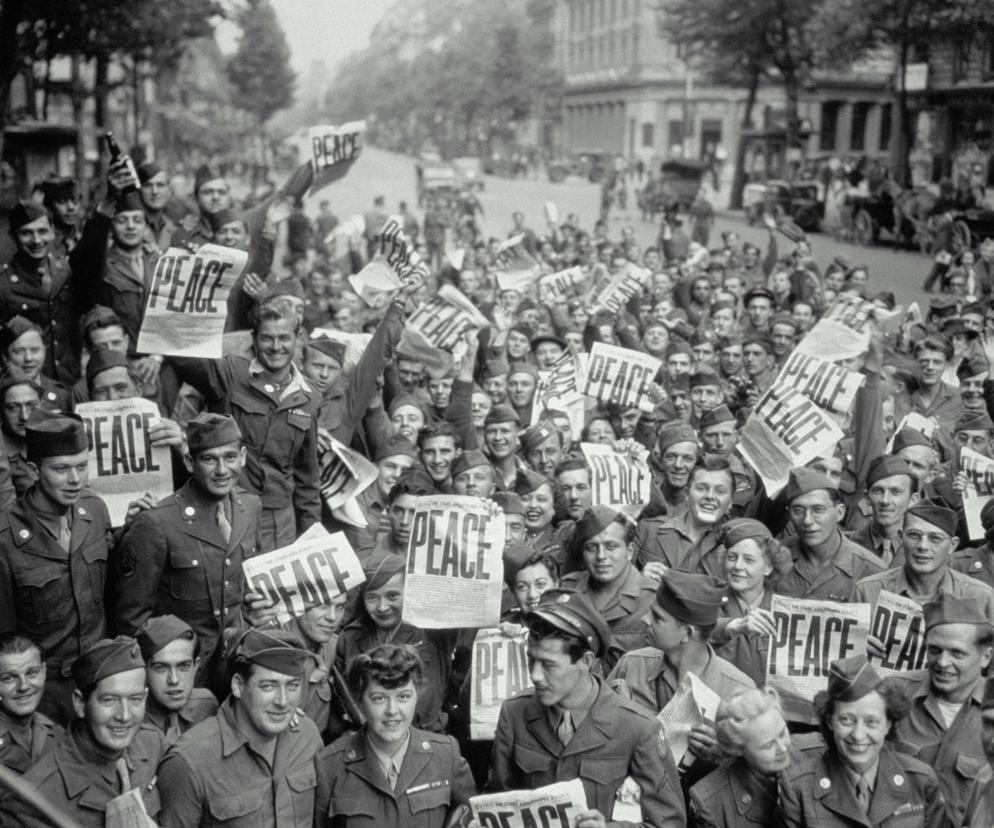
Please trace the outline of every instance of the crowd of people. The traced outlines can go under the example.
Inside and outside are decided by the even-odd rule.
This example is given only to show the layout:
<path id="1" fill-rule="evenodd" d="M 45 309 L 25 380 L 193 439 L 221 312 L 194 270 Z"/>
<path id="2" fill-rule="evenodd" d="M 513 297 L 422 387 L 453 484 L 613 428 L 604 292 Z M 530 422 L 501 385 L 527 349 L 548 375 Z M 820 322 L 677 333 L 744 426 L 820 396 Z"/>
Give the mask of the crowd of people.
<path id="1" fill-rule="evenodd" d="M 632 229 L 568 216 L 534 232 L 520 212 L 509 229 L 544 274 L 577 267 L 584 276 L 569 293 L 501 283 L 501 238 L 446 237 L 447 224 L 400 209 L 407 237 L 429 267 L 406 274 L 399 289 L 369 306 L 348 281 L 378 254 L 377 236 L 389 217 L 383 198 L 344 234 L 327 203 L 314 223 L 302 209 L 310 167 L 247 211 L 232 203 L 229 181 L 209 166 L 196 173 L 193 213 L 162 167 L 140 163 L 136 190 L 125 157 L 111 165 L 104 197 L 84 216 L 76 182 L 52 178 L 8 214 L 14 254 L 0 269 L 0 825 L 105 826 L 124 797 L 162 828 L 205 826 L 474 826 L 470 797 L 581 779 L 587 804 L 572 826 L 994 826 L 994 683 L 985 683 L 994 647 L 994 501 L 979 513 L 988 542 L 968 540 L 961 450 L 994 459 L 994 309 L 988 297 L 994 245 L 981 245 L 963 292 L 931 295 L 925 314 L 906 313 L 898 326 L 870 320 L 869 348 L 845 366 L 865 377 L 850 413 L 837 416 L 846 437 L 802 468 L 772 497 L 739 445 L 742 427 L 800 341 L 838 300 L 866 300 L 887 319 L 897 304 L 859 263 L 815 261 L 804 238 L 785 248 L 771 217 L 765 250 L 726 232 L 711 248 L 688 238 L 670 215 L 652 246 L 640 247 Z M 470 738 L 470 659 L 475 629 L 420 629 L 404 620 L 406 557 L 419 498 L 439 493 L 481 498 L 505 516 L 501 630 L 510 637 L 526 629 L 530 690 L 503 703 L 492 742 Z M 922 670 L 895 675 L 879 666 L 886 642 L 870 634 L 865 652 L 832 662 L 824 689 L 808 705 L 788 705 L 766 681 L 774 596 L 874 604 L 884 590 L 920 603 L 927 642 Z M 169 247 L 196 249 L 207 242 L 245 250 L 249 260 L 228 301 L 229 354 L 215 360 L 142 353 L 136 349 L 155 261 Z M 112 526 L 107 507 L 87 486 L 90 444 L 76 404 L 134 398 L 152 399 L 160 409 L 148 437 L 174 455 L 175 492 L 162 500 L 136 491 L 123 526 Z M 292 543 L 315 524 L 345 535 L 364 569 L 362 585 L 279 624 L 275 603 L 246 584 L 242 562 Z M 647 399 L 630 406 L 586 400 L 582 428 L 540 393 L 548 371 L 600 342 L 648 354 L 662 363 Z M 488 320 L 446 361 L 411 344 L 404 322 L 442 284 L 458 289 Z M 624 507 L 594 502 L 592 473 L 579 443 L 601 443 L 646 461 L 652 477 L 649 501 Z M 350 521 L 321 501 L 321 458 L 335 439 L 375 463 L 377 480 L 353 499 L 362 521 Z M 659 715 L 690 673 L 721 698 L 716 713 L 692 728 L 678 761 Z M 650 275 L 619 313 L 595 308 L 590 289 L 635 265 Z M 372 335 L 356 354 L 334 333 Z M 278 239 L 286 237 L 287 259 L 274 265 Z"/>

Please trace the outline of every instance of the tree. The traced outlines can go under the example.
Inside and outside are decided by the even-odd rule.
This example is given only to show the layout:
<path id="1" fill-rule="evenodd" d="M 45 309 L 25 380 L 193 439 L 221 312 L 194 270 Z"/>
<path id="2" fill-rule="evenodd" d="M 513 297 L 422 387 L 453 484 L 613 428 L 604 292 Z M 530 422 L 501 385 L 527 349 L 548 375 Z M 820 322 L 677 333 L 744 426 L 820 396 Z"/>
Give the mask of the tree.
<path id="1" fill-rule="evenodd" d="M 240 97 L 240 106 L 255 115 L 260 129 L 275 112 L 291 106 L 294 100 L 295 74 L 290 66 L 290 50 L 285 36 L 269 0 L 249 0 L 247 7 L 237 17 L 243 33 L 237 51 L 228 65 L 229 77 Z"/>

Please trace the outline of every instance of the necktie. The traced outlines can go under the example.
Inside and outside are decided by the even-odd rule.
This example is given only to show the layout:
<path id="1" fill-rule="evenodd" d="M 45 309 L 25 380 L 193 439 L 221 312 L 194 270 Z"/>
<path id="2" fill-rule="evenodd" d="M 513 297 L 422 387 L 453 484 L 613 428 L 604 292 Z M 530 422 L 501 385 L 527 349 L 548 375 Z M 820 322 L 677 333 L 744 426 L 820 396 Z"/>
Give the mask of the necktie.
<path id="1" fill-rule="evenodd" d="M 41 286 L 43 293 L 47 296 L 51 295 L 52 285 L 52 277 L 47 267 L 43 267 L 41 270 Z"/>
<path id="2" fill-rule="evenodd" d="M 69 526 L 68 519 L 66 515 L 59 516 L 59 543 L 65 552 L 69 552 L 71 541 L 71 530 Z"/>
<path id="3" fill-rule="evenodd" d="M 871 794 L 869 785 L 866 779 L 861 775 L 856 782 L 856 796 L 857 802 L 864 813 L 868 811 L 870 803 Z"/>
<path id="4" fill-rule="evenodd" d="M 123 756 L 116 761 L 116 770 L 121 786 L 121 794 L 125 793 L 131 789 L 132 785 L 126 759 Z"/>
<path id="5" fill-rule="evenodd" d="M 175 712 L 170 712 L 167 717 L 167 725 L 165 733 L 166 740 L 172 743 L 179 739 L 182 734 L 179 724 L 178 714 Z"/>
<path id="6" fill-rule="evenodd" d="M 229 541 L 231 533 L 231 525 L 226 513 L 225 507 L 225 503 L 222 501 L 218 503 L 217 510 L 217 524 L 226 543 Z"/>
<path id="7" fill-rule="evenodd" d="M 564 711 L 557 727 L 557 735 L 564 747 L 567 745 L 575 733 L 575 728 L 570 711 Z"/>
<path id="8" fill-rule="evenodd" d="M 394 761 L 390 760 L 388 769 L 387 778 L 389 787 L 393 790 L 396 786 L 398 779 L 398 773 Z"/>

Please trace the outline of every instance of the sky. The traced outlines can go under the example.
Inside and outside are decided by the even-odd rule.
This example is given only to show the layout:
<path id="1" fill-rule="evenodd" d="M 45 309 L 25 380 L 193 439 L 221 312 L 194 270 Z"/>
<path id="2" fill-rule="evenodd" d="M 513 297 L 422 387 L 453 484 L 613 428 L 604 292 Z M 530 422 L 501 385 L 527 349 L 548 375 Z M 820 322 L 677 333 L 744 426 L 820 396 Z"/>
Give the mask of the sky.
<path id="1" fill-rule="evenodd" d="M 285 32 L 292 52 L 292 63 L 299 76 L 304 77 L 314 59 L 324 60 L 331 74 L 341 59 L 367 45 L 373 28 L 396 0 L 270 0 Z"/>

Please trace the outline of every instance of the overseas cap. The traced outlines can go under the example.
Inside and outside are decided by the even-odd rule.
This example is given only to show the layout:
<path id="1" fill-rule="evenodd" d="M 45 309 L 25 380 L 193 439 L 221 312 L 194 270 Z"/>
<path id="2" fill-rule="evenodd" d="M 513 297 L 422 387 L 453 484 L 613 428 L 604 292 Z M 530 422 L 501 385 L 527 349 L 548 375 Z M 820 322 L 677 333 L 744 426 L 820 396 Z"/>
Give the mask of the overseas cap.
<path id="1" fill-rule="evenodd" d="M 282 674 L 294 676 L 302 672 L 305 662 L 317 657 L 302 648 L 300 640 L 295 634 L 284 630 L 264 630 L 249 628 L 242 635 L 233 650 L 234 656 L 240 656 L 255 664 Z"/>
<path id="2" fill-rule="evenodd" d="M 716 623 L 722 605 L 727 599 L 725 595 L 727 584 L 712 576 L 670 569 L 656 591 L 655 600 L 656 605 L 680 622 L 701 626 L 706 626 Z"/>
<path id="3" fill-rule="evenodd" d="M 534 426 L 522 432 L 520 436 L 520 440 L 523 450 L 526 452 L 539 448 L 544 442 L 554 436 L 558 438 L 559 432 L 558 428 L 549 420 L 543 419 Z"/>
<path id="4" fill-rule="evenodd" d="M 27 374 L 19 368 L 11 363 L 8 363 L 0 372 L 0 402 L 8 389 L 18 385 L 25 384 L 29 385 L 33 388 L 40 394 L 41 390 L 39 385 L 29 378 Z"/>
<path id="5" fill-rule="evenodd" d="M 504 583 L 511 587 L 518 573 L 529 559 L 541 553 L 529 546 L 512 544 L 505 546 L 502 555 Z"/>
<path id="6" fill-rule="evenodd" d="M 956 535 L 957 517 L 956 512 L 930 501 L 921 501 L 908 509 L 906 514 L 915 516 L 941 529 L 951 536 Z"/>
<path id="7" fill-rule="evenodd" d="M 184 638 L 192 641 L 196 639 L 193 629 L 184 621 L 173 615 L 163 615 L 147 619 L 137 636 L 137 640 L 142 656 L 147 663 L 155 654 L 177 639 Z"/>
<path id="8" fill-rule="evenodd" d="M 149 161 L 145 161 L 136 166 L 136 170 L 140 183 L 144 184 L 156 176 L 163 172 L 162 168 L 153 162 Z"/>
<path id="9" fill-rule="evenodd" d="M 465 451 L 453 460 L 451 466 L 451 475 L 453 480 L 460 474 L 473 468 L 480 467 L 492 468 L 486 456 L 480 450 L 472 449 L 474 450 Z"/>
<path id="10" fill-rule="evenodd" d="M 202 412 L 188 422 L 187 431 L 187 438 L 188 448 L 191 453 L 241 441 L 242 435 L 238 426 L 233 417 L 214 413 Z"/>
<path id="11" fill-rule="evenodd" d="M 27 459 L 33 463 L 48 457 L 69 456 L 79 454 L 88 450 L 88 440 L 84 424 L 79 415 L 50 412 L 40 408 L 35 408 L 25 425 L 26 437 Z"/>
<path id="12" fill-rule="evenodd" d="M 525 615 L 525 623 L 529 625 L 535 620 L 544 621 L 560 630 L 581 637 L 594 654 L 599 657 L 606 653 L 611 641 L 611 629 L 586 595 L 569 589 L 555 588 L 547 591 L 543 594 L 536 608 Z"/>
<path id="13" fill-rule="evenodd" d="M 374 457 L 374 462 L 378 462 L 389 457 L 400 456 L 404 456 L 417 459 L 418 455 L 417 448 L 405 436 L 398 434 L 393 434 L 377 446 L 377 450 Z"/>
<path id="14" fill-rule="evenodd" d="M 538 380 L 539 376 L 537 367 L 530 363 L 526 362 L 517 362 L 509 369 L 508 376 L 519 374 L 526 374 Z"/>
<path id="15" fill-rule="evenodd" d="M 970 430 L 994 430 L 994 424 L 986 411 L 982 412 L 963 412 L 956 421 L 954 427 L 954 432 Z"/>
<path id="16" fill-rule="evenodd" d="M 364 589 L 376 589 L 384 585 L 395 575 L 405 570 L 406 564 L 404 558 L 397 554 L 381 552 L 372 555 L 366 560 L 363 566 L 363 571 L 366 578 Z"/>
<path id="17" fill-rule="evenodd" d="M 721 423 L 730 422 L 735 423 L 736 419 L 726 404 L 721 404 L 713 409 L 708 410 L 702 413 L 699 423 L 701 429 L 713 426 Z"/>
<path id="18" fill-rule="evenodd" d="M 985 610 L 987 605 L 984 599 L 974 598 L 957 598 L 947 594 L 943 594 L 938 601 L 928 603 L 924 605 L 923 610 L 926 631 L 935 626 L 954 623 L 990 626 L 990 621 Z"/>
<path id="19" fill-rule="evenodd" d="M 47 207 L 51 207 L 55 202 L 60 200 L 77 199 L 79 194 L 76 181 L 72 178 L 66 177 L 57 177 L 48 179 L 42 182 L 43 199 L 44 203 Z"/>
<path id="20" fill-rule="evenodd" d="M 223 208 L 208 217 L 208 222 L 213 232 L 217 234 L 225 225 L 236 222 L 245 222 L 232 208 Z"/>
<path id="21" fill-rule="evenodd" d="M 745 539 L 752 539 L 760 542 L 772 539 L 772 534 L 767 526 L 760 521 L 748 518 L 734 518 L 726 522 L 723 531 L 723 539 L 722 544 L 727 550 Z"/>
<path id="22" fill-rule="evenodd" d="M 720 387 L 721 382 L 717 374 L 709 369 L 703 368 L 691 374 L 689 381 L 689 386 L 691 389 L 704 386 L 711 386 Z"/>
<path id="23" fill-rule="evenodd" d="M 915 446 L 924 446 L 929 448 L 933 448 L 932 441 L 921 432 L 916 429 L 905 427 L 896 433 L 893 442 L 892 453 L 896 454 L 905 448 Z"/>
<path id="24" fill-rule="evenodd" d="M 138 642 L 133 638 L 126 636 L 119 636 L 113 639 L 103 639 L 82 652 L 72 665 L 72 676 L 77 687 L 81 691 L 94 686 L 104 678 L 120 673 L 138 669 L 144 669 L 145 665 Z"/>
<path id="25" fill-rule="evenodd" d="M 10 345 L 11 345 L 24 334 L 32 330 L 41 331 L 37 325 L 21 315 L 15 315 L 6 322 L 0 329 L 0 349 L 5 354 Z"/>
<path id="26" fill-rule="evenodd" d="M 915 478 L 906 462 L 900 457 L 896 455 L 880 455 L 871 462 L 867 475 L 867 488 L 880 480 L 899 475 L 906 475 L 915 482 Z"/>
<path id="27" fill-rule="evenodd" d="M 30 201 L 19 201 L 11 210 L 8 216 L 9 229 L 11 233 L 15 233 L 22 227 L 48 215 L 47 211 L 41 206 Z"/>
<path id="28" fill-rule="evenodd" d="M 525 516 L 525 508 L 520 496 L 515 492 L 497 492 L 490 498 L 501 508 L 505 515 L 512 514 Z"/>
<path id="29" fill-rule="evenodd" d="M 497 405 L 492 408 L 486 416 L 484 423 L 488 425 L 511 422 L 520 427 L 520 418 L 511 406 L 507 405 Z"/>
<path id="30" fill-rule="evenodd" d="M 105 348 L 100 348 L 91 353 L 86 368 L 86 378 L 87 386 L 91 387 L 94 380 L 100 373 L 118 367 L 129 368 L 129 362 L 125 353 Z"/>
<path id="31" fill-rule="evenodd" d="M 219 169 L 207 164 L 203 164 L 197 170 L 195 174 L 194 189 L 194 194 L 196 194 L 202 186 L 210 181 L 216 180 L 224 178 Z"/>
<path id="32" fill-rule="evenodd" d="M 520 495 L 525 495 L 537 490 L 541 485 L 548 484 L 552 489 L 552 484 L 550 480 L 542 474 L 531 469 L 520 469 L 517 473 L 515 485 L 515 492 Z"/>
<path id="33" fill-rule="evenodd" d="M 796 498 L 813 491 L 824 490 L 831 492 L 837 490 L 826 475 L 813 469 L 803 467 L 791 470 L 786 490 L 786 498 L 789 503 Z"/>
<path id="34" fill-rule="evenodd" d="M 84 335 L 89 332 L 92 328 L 101 327 L 107 327 L 111 325 L 122 325 L 121 321 L 117 314 L 110 308 L 102 305 L 96 305 L 83 316 L 80 324 L 80 328 Z"/>
<path id="35" fill-rule="evenodd" d="M 603 531 L 618 518 L 620 513 L 616 510 L 604 505 L 593 505 L 586 508 L 574 528 L 571 542 L 580 545 Z"/>
<path id="36" fill-rule="evenodd" d="M 698 441 L 696 433 L 692 427 L 683 423 L 672 423 L 664 426 L 659 430 L 657 440 L 657 447 L 660 452 L 664 452 L 668 448 L 673 445 L 680 442 L 692 442 L 696 445 Z"/>
<path id="37" fill-rule="evenodd" d="M 403 406 L 412 406 L 420 411 L 427 421 L 427 416 L 424 402 L 418 397 L 412 394 L 404 393 L 395 397 L 391 402 L 388 412 L 388 416 L 392 418 L 398 409 Z"/>
<path id="38" fill-rule="evenodd" d="M 963 359 L 957 368 L 957 375 L 958 379 L 963 380 L 990 372 L 990 366 L 983 354 L 969 353 Z"/>
<path id="39" fill-rule="evenodd" d="M 797 322 L 789 312 L 781 311 L 773 315 L 770 320 L 770 327 L 778 324 L 787 325 L 794 329 L 795 331 L 799 328 Z"/>
<path id="40" fill-rule="evenodd" d="M 865 655 L 857 655 L 844 659 L 836 660 L 831 663 L 828 679 L 827 691 L 828 697 L 837 701 L 849 702 L 858 700 L 874 690 L 880 685 L 884 678 L 867 659 Z"/>
<path id="41" fill-rule="evenodd" d="M 768 335 L 761 333 L 753 333 L 743 337 L 743 345 L 757 345 L 765 350 L 768 355 L 774 354 L 774 348 L 772 340 Z"/>
<path id="42" fill-rule="evenodd" d="M 346 344 L 326 336 L 321 336 L 309 340 L 307 347 L 312 348 L 321 353 L 337 361 L 340 365 L 344 365 L 347 348 Z"/>
<path id="43" fill-rule="evenodd" d="M 140 212 L 144 215 L 144 205 L 141 199 L 140 193 L 136 190 L 132 190 L 118 195 L 115 201 L 114 210 L 115 215 L 125 212 Z"/>
<path id="44" fill-rule="evenodd" d="M 481 381 L 501 376 L 507 376 L 510 370 L 509 366 L 506 362 L 498 360 L 495 360 L 486 362 L 485 367 L 481 375 Z"/>

